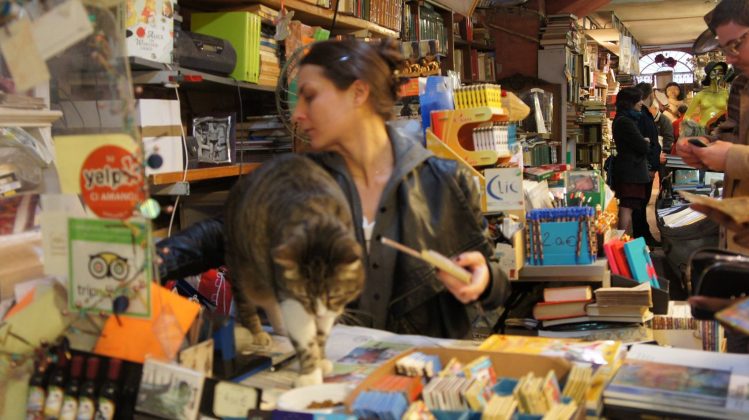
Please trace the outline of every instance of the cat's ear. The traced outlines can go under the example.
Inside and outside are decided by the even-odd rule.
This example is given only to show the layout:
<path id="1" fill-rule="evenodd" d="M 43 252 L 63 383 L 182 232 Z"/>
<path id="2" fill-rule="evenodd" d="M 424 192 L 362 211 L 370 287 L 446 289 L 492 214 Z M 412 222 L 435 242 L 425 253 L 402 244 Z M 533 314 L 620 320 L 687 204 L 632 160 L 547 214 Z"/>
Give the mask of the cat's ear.
<path id="1" fill-rule="evenodd" d="M 272 254 L 273 261 L 285 270 L 293 270 L 297 269 L 298 265 L 293 251 L 288 244 L 282 244 L 273 249 Z"/>

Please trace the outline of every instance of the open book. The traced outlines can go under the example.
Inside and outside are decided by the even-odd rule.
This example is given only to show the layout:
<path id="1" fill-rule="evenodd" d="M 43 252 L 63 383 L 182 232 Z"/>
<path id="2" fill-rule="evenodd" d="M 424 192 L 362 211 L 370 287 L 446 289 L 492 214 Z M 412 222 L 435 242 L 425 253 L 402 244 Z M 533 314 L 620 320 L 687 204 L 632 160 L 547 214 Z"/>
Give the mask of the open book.
<path id="1" fill-rule="evenodd" d="M 705 206 L 718 211 L 726 215 L 738 224 L 749 223 L 749 197 L 738 197 L 722 199 L 716 199 L 701 195 L 680 191 L 681 196 L 691 203 Z"/>

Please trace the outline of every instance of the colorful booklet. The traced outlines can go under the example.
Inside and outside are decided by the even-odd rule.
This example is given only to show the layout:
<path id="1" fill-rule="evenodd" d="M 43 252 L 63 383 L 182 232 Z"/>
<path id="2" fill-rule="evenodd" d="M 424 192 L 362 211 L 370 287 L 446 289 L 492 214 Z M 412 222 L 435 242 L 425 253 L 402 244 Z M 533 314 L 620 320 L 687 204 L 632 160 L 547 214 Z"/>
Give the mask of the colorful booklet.
<path id="1" fill-rule="evenodd" d="M 623 245 L 629 267 L 632 274 L 632 278 L 641 283 L 649 282 L 653 288 L 659 288 L 659 285 L 656 272 L 650 256 L 649 249 L 646 244 L 644 239 L 641 237 L 628 242 Z"/>

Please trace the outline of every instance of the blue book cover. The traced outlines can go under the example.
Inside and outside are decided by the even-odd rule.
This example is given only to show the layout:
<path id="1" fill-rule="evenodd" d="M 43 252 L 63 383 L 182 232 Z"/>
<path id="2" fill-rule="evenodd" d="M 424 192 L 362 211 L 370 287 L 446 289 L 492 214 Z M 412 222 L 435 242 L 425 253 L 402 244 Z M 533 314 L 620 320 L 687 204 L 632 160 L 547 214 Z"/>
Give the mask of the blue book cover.
<path id="1" fill-rule="evenodd" d="M 649 254 L 649 249 L 646 244 L 644 239 L 640 237 L 625 243 L 624 249 L 632 276 L 632 278 L 641 283 L 649 282 L 653 288 L 659 288 L 659 285 L 655 269 Z"/>

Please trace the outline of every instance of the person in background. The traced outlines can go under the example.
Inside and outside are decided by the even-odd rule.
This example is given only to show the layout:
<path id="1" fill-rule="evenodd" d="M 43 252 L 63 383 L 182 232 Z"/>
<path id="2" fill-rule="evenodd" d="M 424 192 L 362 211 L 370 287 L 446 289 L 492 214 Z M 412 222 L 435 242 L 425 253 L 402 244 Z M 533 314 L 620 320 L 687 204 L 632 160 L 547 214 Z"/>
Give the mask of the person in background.
<path id="1" fill-rule="evenodd" d="M 732 83 L 728 102 L 727 120 L 718 128 L 719 139 L 714 137 L 699 137 L 708 147 L 698 147 L 690 144 L 685 136 L 676 142 L 677 153 L 688 164 L 697 168 L 707 168 L 725 173 L 723 196 L 727 198 L 749 196 L 749 87 L 746 76 L 749 69 L 749 0 L 722 0 L 706 18 L 709 27 L 716 35 L 727 62 L 741 73 Z M 721 231 L 721 246 L 733 251 L 749 254 L 749 227 L 732 223 L 724 219 L 718 213 L 694 204 L 692 207 L 723 224 Z M 690 303 L 694 306 L 713 311 L 719 310 L 731 304 L 731 300 L 711 298 L 704 296 L 694 296 L 689 298 Z M 729 352 L 749 353 L 749 340 L 737 334 L 728 334 L 727 346 Z"/>
<path id="2" fill-rule="evenodd" d="M 619 202 L 619 215 L 618 228 L 623 230 L 628 234 L 632 234 L 633 210 L 643 209 L 650 195 L 650 188 L 651 182 L 648 171 L 648 153 L 650 149 L 650 144 L 639 131 L 638 123 L 642 117 L 642 92 L 636 88 L 632 87 L 622 89 L 617 95 L 616 102 L 617 111 L 612 126 L 613 138 L 615 143 L 617 154 L 613 164 L 613 182 L 615 195 Z"/>
<path id="3" fill-rule="evenodd" d="M 653 182 L 655 178 L 655 174 L 659 172 L 661 164 L 661 145 L 659 141 L 659 125 L 655 122 L 655 117 L 649 108 L 654 104 L 652 84 L 641 82 L 634 87 L 641 91 L 643 105 L 641 109 L 641 117 L 638 122 L 638 127 L 642 136 L 649 140 L 649 149 L 647 155 L 648 170 L 650 182 L 647 195 L 644 199 L 644 205 L 633 210 L 632 218 L 633 234 L 636 237 L 643 237 L 649 246 L 661 245 L 655 239 L 652 234 L 647 219 L 647 207 L 651 195 Z M 671 132 L 670 138 L 673 143 L 673 136 Z"/>
<path id="4" fill-rule="evenodd" d="M 389 123 L 401 82 L 396 72 L 403 59 L 395 42 L 387 39 L 376 44 L 353 40 L 316 42 L 302 59 L 298 76 L 299 96 L 291 118 L 309 139 L 310 157 L 327 170 L 340 185 L 350 204 L 357 238 L 365 251 L 366 278 L 363 293 L 349 308 L 347 319 L 359 325 L 401 333 L 465 339 L 472 328 L 467 305 L 476 303 L 489 310 L 502 306 L 511 286 L 495 258 L 479 203 L 479 194 L 471 174 L 456 161 L 438 158 L 422 146 L 419 138 Z M 223 229 L 221 219 L 209 219 L 157 244 L 165 268 L 161 272 L 167 279 L 174 274 L 218 266 L 223 263 Z M 436 271 L 427 263 L 387 247 L 379 241 L 382 236 L 416 249 L 431 249 L 448 256 L 472 273 L 471 284 L 465 284 L 446 273 Z M 188 247 L 189 258 L 179 256 Z"/>
<path id="5" fill-rule="evenodd" d="M 688 108 L 687 104 L 683 104 L 678 106 L 677 112 L 678 118 L 673 121 L 672 126 L 674 138 L 676 140 L 678 140 L 680 136 L 680 126 L 683 120 L 684 120 L 684 116 Z M 669 150 L 671 154 L 676 154 L 676 142 L 674 142 L 671 148 L 665 150 Z"/>

